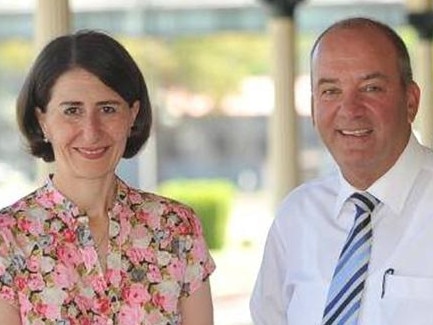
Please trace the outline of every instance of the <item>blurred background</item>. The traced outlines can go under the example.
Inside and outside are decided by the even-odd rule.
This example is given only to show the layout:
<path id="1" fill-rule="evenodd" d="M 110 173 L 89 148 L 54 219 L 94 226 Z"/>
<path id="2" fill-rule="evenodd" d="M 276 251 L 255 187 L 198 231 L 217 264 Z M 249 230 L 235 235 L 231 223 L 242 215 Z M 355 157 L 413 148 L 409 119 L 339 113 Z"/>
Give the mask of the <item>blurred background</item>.
<path id="1" fill-rule="evenodd" d="M 432 1 L 400 1 L 312 0 L 308 1 L 211 0 L 0 0 L 0 208 L 11 203 L 40 184 L 46 176 L 47 168 L 28 154 L 15 124 L 15 101 L 25 76 L 39 48 L 52 37 L 63 32 L 85 29 L 95 29 L 108 32 L 126 46 L 141 68 L 149 88 L 155 119 L 152 135 L 146 147 L 137 157 L 122 162 L 117 173 L 132 185 L 173 197 L 192 205 L 202 220 L 205 236 L 218 267 L 211 279 L 214 298 L 216 325 L 251 325 L 248 301 L 260 263 L 264 241 L 276 207 L 282 196 L 299 183 L 327 172 L 334 166 L 316 135 L 310 119 L 309 52 L 314 40 L 323 29 L 337 19 L 357 15 L 367 16 L 390 24 L 403 36 L 412 55 L 416 76 L 425 90 L 423 106 L 430 106 L 431 54 L 431 39 L 433 34 Z M 417 133 L 428 145 L 432 120 L 425 108 L 417 122 Z"/>

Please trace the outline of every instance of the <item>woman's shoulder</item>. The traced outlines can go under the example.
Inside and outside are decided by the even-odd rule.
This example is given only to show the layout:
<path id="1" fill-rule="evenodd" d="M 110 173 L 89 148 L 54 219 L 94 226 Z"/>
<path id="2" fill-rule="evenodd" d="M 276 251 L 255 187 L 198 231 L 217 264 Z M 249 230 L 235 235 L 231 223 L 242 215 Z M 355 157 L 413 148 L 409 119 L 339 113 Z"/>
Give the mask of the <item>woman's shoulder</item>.
<path id="1" fill-rule="evenodd" d="M 193 208 L 186 204 L 177 200 L 162 195 L 154 192 L 145 191 L 135 188 L 129 187 L 126 197 L 129 207 L 133 211 L 136 216 L 140 216 L 144 215 L 151 219 L 158 219 L 158 223 L 169 224 L 182 224 L 188 227 L 197 227 L 198 222 L 198 218 Z"/>

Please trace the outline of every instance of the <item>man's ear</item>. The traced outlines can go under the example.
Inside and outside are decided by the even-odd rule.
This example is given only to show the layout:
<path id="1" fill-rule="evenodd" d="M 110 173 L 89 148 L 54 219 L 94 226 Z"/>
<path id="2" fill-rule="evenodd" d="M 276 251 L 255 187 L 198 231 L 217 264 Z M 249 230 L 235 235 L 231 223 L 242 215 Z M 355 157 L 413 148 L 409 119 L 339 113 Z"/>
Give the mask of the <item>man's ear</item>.
<path id="1" fill-rule="evenodd" d="M 407 112 L 408 122 L 411 123 L 414 121 L 417 114 L 420 100 L 420 89 L 418 85 L 413 81 L 407 86 Z"/>
<path id="2" fill-rule="evenodd" d="M 314 128 L 316 124 L 315 120 L 315 117 L 314 112 L 315 114 L 314 108 L 314 104 L 313 97 L 312 94 L 310 98 L 311 112 L 311 117 L 312 123 Z"/>

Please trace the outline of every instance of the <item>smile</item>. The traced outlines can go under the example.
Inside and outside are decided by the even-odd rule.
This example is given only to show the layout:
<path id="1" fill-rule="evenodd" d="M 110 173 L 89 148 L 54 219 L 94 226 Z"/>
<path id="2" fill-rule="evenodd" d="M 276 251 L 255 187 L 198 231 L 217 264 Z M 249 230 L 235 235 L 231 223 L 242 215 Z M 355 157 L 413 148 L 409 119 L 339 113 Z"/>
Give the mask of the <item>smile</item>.
<path id="1" fill-rule="evenodd" d="M 86 148 L 76 148 L 76 151 L 88 158 L 98 158 L 102 156 L 108 149 L 108 147 L 99 147 L 97 148 L 92 148 L 94 149 Z"/>
<path id="2" fill-rule="evenodd" d="M 367 135 L 373 132 L 371 129 L 358 129 L 356 130 L 339 130 L 339 131 L 342 135 L 351 136 L 359 137 Z"/>

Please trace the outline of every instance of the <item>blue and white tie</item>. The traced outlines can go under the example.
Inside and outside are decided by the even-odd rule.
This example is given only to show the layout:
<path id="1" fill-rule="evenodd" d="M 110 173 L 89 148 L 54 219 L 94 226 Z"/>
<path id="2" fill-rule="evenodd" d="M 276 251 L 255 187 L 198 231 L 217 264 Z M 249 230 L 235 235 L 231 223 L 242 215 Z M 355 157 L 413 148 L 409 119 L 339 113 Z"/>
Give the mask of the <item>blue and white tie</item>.
<path id="1" fill-rule="evenodd" d="M 354 193 L 349 200 L 355 203 L 356 209 L 355 221 L 341 252 L 328 293 L 327 301 L 322 322 L 323 325 L 334 325 L 357 324 L 363 291 L 367 275 L 368 267 L 371 252 L 372 236 L 371 213 L 380 201 L 366 191 L 361 193 Z"/>

